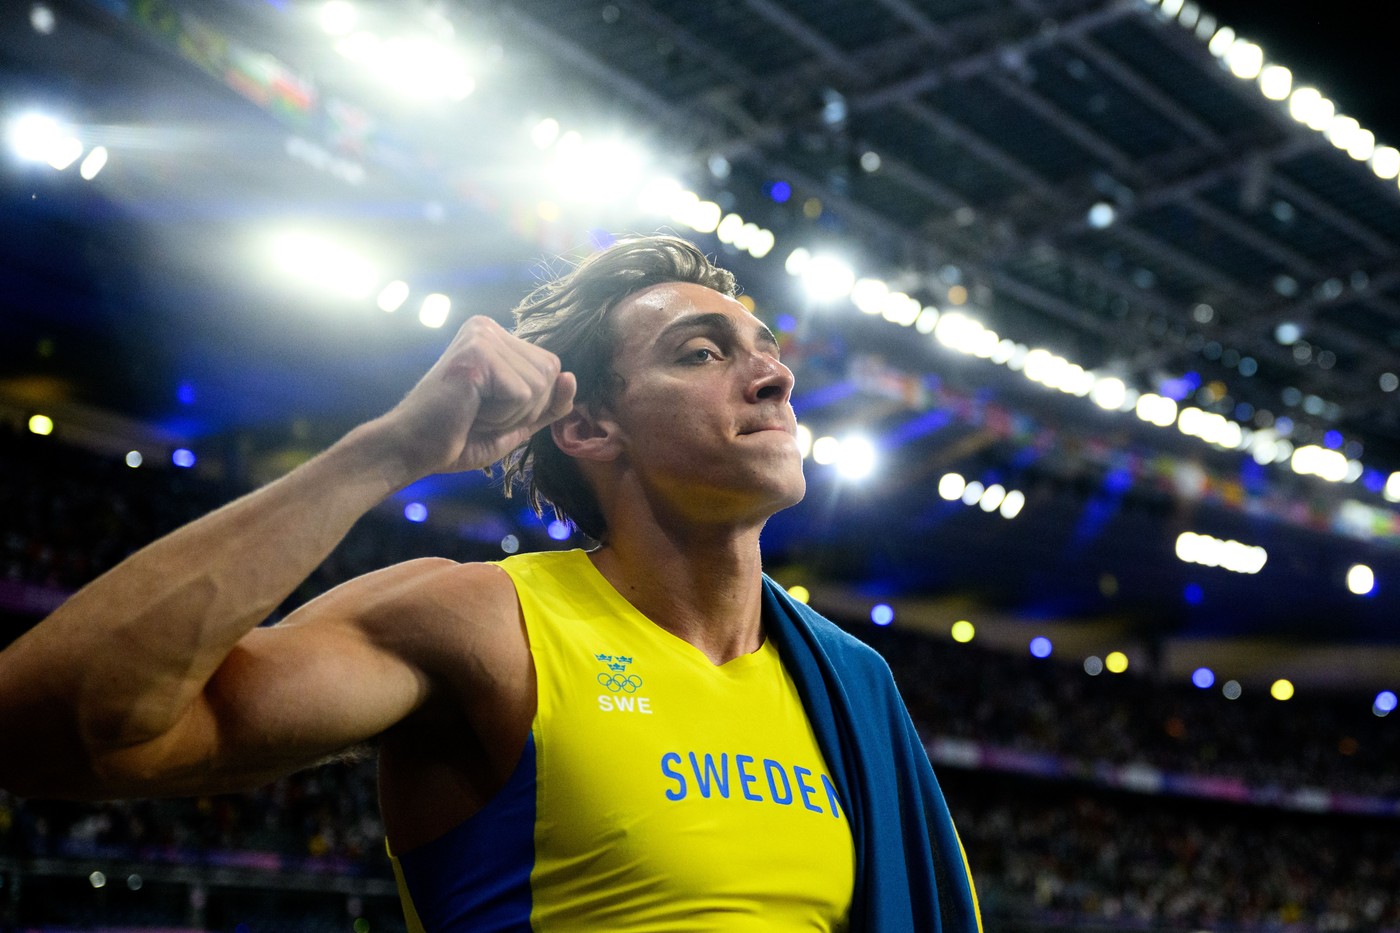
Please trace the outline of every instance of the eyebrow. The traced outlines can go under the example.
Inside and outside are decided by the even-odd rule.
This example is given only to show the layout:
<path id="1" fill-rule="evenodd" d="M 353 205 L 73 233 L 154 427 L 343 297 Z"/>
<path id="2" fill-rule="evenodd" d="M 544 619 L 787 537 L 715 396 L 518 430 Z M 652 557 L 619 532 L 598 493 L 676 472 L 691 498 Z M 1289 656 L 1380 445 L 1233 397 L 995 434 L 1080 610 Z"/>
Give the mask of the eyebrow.
<path id="1" fill-rule="evenodd" d="M 668 325 L 658 335 L 657 342 L 660 343 L 678 331 L 697 330 L 721 331 L 730 338 L 737 336 L 738 330 L 731 316 L 717 312 L 709 312 L 680 317 Z M 756 341 L 763 346 L 775 349 L 780 345 L 770 329 L 760 321 L 754 329 Z"/>

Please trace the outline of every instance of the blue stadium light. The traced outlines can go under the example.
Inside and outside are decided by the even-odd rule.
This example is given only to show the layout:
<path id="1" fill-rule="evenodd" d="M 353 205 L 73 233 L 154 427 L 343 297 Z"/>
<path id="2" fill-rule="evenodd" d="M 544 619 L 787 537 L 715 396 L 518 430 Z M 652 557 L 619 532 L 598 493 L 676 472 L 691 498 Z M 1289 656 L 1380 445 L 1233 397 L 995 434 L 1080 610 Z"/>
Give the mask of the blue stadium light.
<path id="1" fill-rule="evenodd" d="M 894 611 L 892 607 L 887 604 L 880 603 L 874 606 L 871 611 L 871 621 L 878 626 L 888 626 L 894 621 Z"/>
<path id="2" fill-rule="evenodd" d="M 407 504 L 404 509 L 404 516 L 409 522 L 420 523 L 425 522 L 428 516 L 428 509 L 423 503 L 414 501 Z"/>
<path id="3" fill-rule="evenodd" d="M 1197 583 L 1188 583 L 1185 587 L 1183 593 L 1184 600 L 1190 605 L 1199 605 L 1203 602 L 1204 594 L 1202 589 Z"/>
<path id="4" fill-rule="evenodd" d="M 1393 691 L 1386 690 L 1378 693 L 1373 704 L 1373 713 L 1379 717 L 1384 717 L 1397 708 L 1397 696 Z"/>
<path id="5" fill-rule="evenodd" d="M 174 465 L 183 468 L 189 468 L 194 466 L 196 462 L 196 457 L 194 453 L 188 449 L 184 448 L 180 448 L 173 451 L 171 459 Z"/>
<path id="6" fill-rule="evenodd" d="M 568 523 L 555 519 L 548 524 L 547 529 L 548 536 L 552 539 L 558 541 L 566 540 L 571 535 L 571 529 Z"/>
<path id="7" fill-rule="evenodd" d="M 790 184 L 785 181 L 778 180 L 773 182 L 768 186 L 767 193 L 772 200 L 777 203 L 785 203 L 792 197 L 792 189 Z"/>
<path id="8" fill-rule="evenodd" d="M 1030 653 L 1037 658 L 1046 658 L 1052 653 L 1053 647 L 1051 642 L 1048 638 L 1041 636 L 1037 636 L 1030 641 L 1029 646 Z"/>
<path id="9" fill-rule="evenodd" d="M 1205 667 L 1200 667 L 1193 672 L 1191 679 L 1193 684 L 1200 689 L 1207 689 L 1214 685 L 1215 680 L 1215 676 L 1209 668 Z"/>
<path id="10" fill-rule="evenodd" d="M 1343 438 L 1340 432 L 1335 430 L 1329 430 L 1324 435 L 1324 446 L 1333 450 L 1339 449 L 1343 443 Z"/>

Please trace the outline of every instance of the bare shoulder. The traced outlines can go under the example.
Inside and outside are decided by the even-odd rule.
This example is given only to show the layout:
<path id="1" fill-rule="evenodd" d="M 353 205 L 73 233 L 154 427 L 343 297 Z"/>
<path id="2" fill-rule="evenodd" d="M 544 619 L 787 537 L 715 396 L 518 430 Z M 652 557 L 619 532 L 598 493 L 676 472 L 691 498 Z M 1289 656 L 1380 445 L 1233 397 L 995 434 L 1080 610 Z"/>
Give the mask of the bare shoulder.
<path id="1" fill-rule="evenodd" d="M 502 645 L 521 638 L 518 601 L 512 579 L 497 565 L 482 563 L 461 563 L 443 558 L 424 558 L 401 563 L 358 577 L 339 586 L 292 614 L 283 625 L 296 625 L 327 618 L 347 621 L 381 649 L 411 660 L 428 671 L 454 658 L 466 658 L 501 649 Z"/>

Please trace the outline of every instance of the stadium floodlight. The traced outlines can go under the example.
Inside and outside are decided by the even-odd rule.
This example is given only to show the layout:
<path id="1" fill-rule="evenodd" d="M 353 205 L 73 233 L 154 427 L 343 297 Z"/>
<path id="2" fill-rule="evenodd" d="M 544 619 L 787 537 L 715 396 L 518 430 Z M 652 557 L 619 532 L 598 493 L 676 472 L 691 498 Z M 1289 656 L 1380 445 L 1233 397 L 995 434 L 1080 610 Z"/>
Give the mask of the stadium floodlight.
<path id="1" fill-rule="evenodd" d="M 948 501 L 956 501 L 960 499 L 966 486 L 966 480 L 958 473 L 947 473 L 939 480 L 938 491 L 940 497 Z"/>
<path id="2" fill-rule="evenodd" d="M 451 308 L 450 298 L 444 294 L 438 293 L 433 293 L 425 296 L 420 308 L 419 319 L 424 326 L 435 329 L 443 326 L 447 321 Z"/>
<path id="3" fill-rule="evenodd" d="M 639 147 L 620 139 L 604 139 L 590 142 L 574 141 L 576 135 L 571 131 L 562 135 L 555 147 L 555 161 L 551 171 L 556 185 L 572 200 L 602 203 L 617 200 L 635 187 L 648 159 Z M 668 212 L 675 221 L 694 228 L 699 198 L 692 192 L 673 193 Z M 713 231 L 721 218 L 715 215 L 708 231 Z"/>
<path id="4" fill-rule="evenodd" d="M 377 279 L 377 273 L 367 259 L 352 249 L 318 235 L 299 231 L 291 231 L 279 235 L 272 240 L 272 252 L 274 263 L 284 274 L 330 293 L 353 299 L 363 299 L 369 296 Z"/>
<path id="5" fill-rule="evenodd" d="M 858 279 L 854 284 L 851 291 L 851 299 L 856 308 L 865 314 L 876 315 L 881 313 L 885 300 L 890 293 L 889 287 L 883 280 L 868 277 Z"/>
<path id="6" fill-rule="evenodd" d="M 532 142 L 536 147 L 542 150 L 547 149 L 558 139 L 561 129 L 559 122 L 555 118 L 547 117 L 539 120 L 531 129 L 530 134 Z"/>
<path id="7" fill-rule="evenodd" d="M 830 436 L 824 436 L 814 440 L 811 451 L 813 460 L 820 465 L 829 465 L 837 462 L 840 455 L 841 443 L 837 438 Z"/>
<path id="8" fill-rule="evenodd" d="M 813 435 L 811 429 L 804 424 L 798 423 L 796 427 L 795 437 L 800 454 L 805 459 L 812 453 L 813 443 Z"/>
<path id="9" fill-rule="evenodd" d="M 776 242 L 774 233 L 766 228 L 758 228 L 749 238 L 747 250 L 753 258 L 761 259 L 767 256 L 775 246 Z M 745 230 L 751 225 L 746 224 Z"/>
<path id="10" fill-rule="evenodd" d="M 69 167 L 82 153 L 82 143 L 62 124 L 52 116 L 30 111 L 13 118 L 7 126 L 6 139 L 12 151 L 21 161 L 35 163 L 46 163 L 59 170 Z"/>
<path id="11" fill-rule="evenodd" d="M 1345 150 L 1354 160 L 1364 162 L 1369 161 L 1376 149 L 1376 140 L 1373 132 L 1365 129 L 1360 129 L 1355 135 L 1351 144 Z"/>
<path id="12" fill-rule="evenodd" d="M 1089 395 L 1094 404 L 1107 411 L 1114 411 L 1120 409 L 1126 398 L 1126 386 L 1121 379 L 1113 376 L 1096 377 Z"/>
<path id="13" fill-rule="evenodd" d="M 462 55 L 453 47 L 433 39 L 422 37 L 396 37 L 383 42 L 376 59 L 376 73 L 382 81 L 406 97 L 416 100 L 463 100 L 475 90 L 475 82 Z"/>
<path id="14" fill-rule="evenodd" d="M 320 25 L 325 32 L 334 36 L 346 36 L 353 30 L 358 20 L 358 12 L 354 5 L 346 0 L 328 0 L 321 7 L 319 18 Z"/>
<path id="15" fill-rule="evenodd" d="M 1352 146 L 1360 129 L 1360 124 L 1355 118 L 1341 114 L 1336 114 L 1330 120 L 1324 133 L 1327 139 L 1338 149 L 1346 150 Z"/>
<path id="16" fill-rule="evenodd" d="M 1235 31 L 1229 27 L 1222 27 L 1213 35 L 1208 44 L 1208 50 L 1215 58 L 1222 58 L 1227 54 L 1234 44 L 1236 37 Z"/>
<path id="17" fill-rule="evenodd" d="M 1375 589 L 1375 576 L 1373 570 L 1365 564 L 1355 564 L 1349 568 L 1346 578 L 1347 586 L 1350 592 L 1356 595 L 1369 595 Z"/>
<path id="18" fill-rule="evenodd" d="M 409 296 L 410 288 L 406 282 L 399 280 L 391 282 L 382 289 L 377 298 L 377 306 L 386 313 L 392 313 L 402 306 Z"/>
<path id="19" fill-rule="evenodd" d="M 811 257 L 800 273 L 804 290 L 811 299 L 818 302 L 831 302 L 850 295 L 856 280 L 855 272 L 850 265 L 841 258 L 828 254 L 819 254 Z"/>
<path id="20" fill-rule="evenodd" d="M 874 472 L 878 459 L 876 449 L 869 439 L 859 435 L 853 435 L 842 439 L 835 465 L 838 472 L 843 478 L 854 480 L 866 479 Z"/>
<path id="21" fill-rule="evenodd" d="M 1259 75 L 1259 84 L 1261 92 L 1266 98 L 1276 101 L 1282 101 L 1288 99 L 1292 86 L 1292 75 L 1289 69 L 1281 65 L 1271 64 L 1263 68 Z"/>
<path id="22" fill-rule="evenodd" d="M 683 195 L 694 193 L 686 191 L 679 181 L 669 177 L 658 177 L 650 180 L 643 186 L 638 198 L 638 205 L 641 210 L 649 214 L 670 215 Z"/>
<path id="23" fill-rule="evenodd" d="M 1263 66 L 1263 52 L 1259 46 L 1242 39 L 1236 39 L 1224 57 L 1225 64 L 1236 77 L 1247 80 L 1253 80 L 1259 76 Z"/>
<path id="24" fill-rule="evenodd" d="M 1341 452 L 1314 445 L 1305 445 L 1294 450 L 1290 462 L 1291 470 L 1300 475 L 1313 475 L 1330 482 L 1342 482 L 1347 479 L 1350 468 L 1347 458 Z"/>
<path id="25" fill-rule="evenodd" d="M 95 146 L 83 160 L 79 168 L 80 176 L 85 180 L 91 180 L 97 176 L 107 164 L 109 157 L 108 150 L 103 146 Z"/>
<path id="26" fill-rule="evenodd" d="M 1400 173 L 1400 151 L 1390 146 L 1376 146 L 1369 160 L 1373 173 L 1382 180 L 1388 180 L 1396 178 Z"/>

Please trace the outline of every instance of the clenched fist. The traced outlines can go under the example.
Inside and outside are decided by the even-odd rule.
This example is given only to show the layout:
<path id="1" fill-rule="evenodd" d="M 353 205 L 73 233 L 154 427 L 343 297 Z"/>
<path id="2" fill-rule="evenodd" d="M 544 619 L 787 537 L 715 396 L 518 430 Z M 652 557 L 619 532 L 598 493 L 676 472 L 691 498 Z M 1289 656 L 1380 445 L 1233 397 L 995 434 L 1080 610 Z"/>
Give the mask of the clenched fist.
<path id="1" fill-rule="evenodd" d="M 463 325 L 439 360 L 395 408 L 380 419 L 391 426 L 407 471 L 416 477 L 488 467 L 536 432 L 571 411 L 577 384 L 573 373 L 561 372 L 556 354 L 515 337 L 490 318 L 476 315 Z"/>

